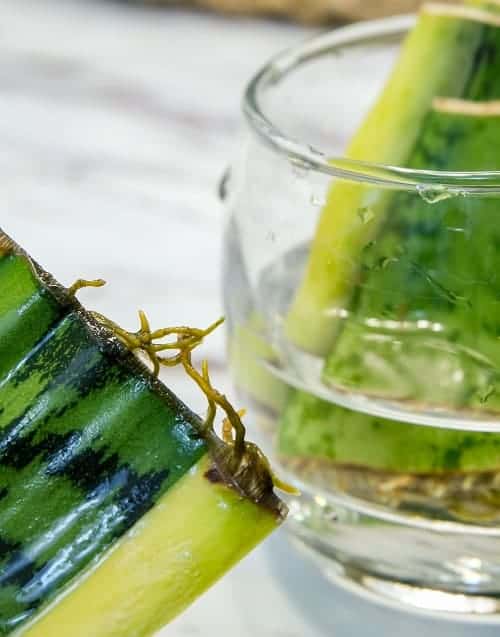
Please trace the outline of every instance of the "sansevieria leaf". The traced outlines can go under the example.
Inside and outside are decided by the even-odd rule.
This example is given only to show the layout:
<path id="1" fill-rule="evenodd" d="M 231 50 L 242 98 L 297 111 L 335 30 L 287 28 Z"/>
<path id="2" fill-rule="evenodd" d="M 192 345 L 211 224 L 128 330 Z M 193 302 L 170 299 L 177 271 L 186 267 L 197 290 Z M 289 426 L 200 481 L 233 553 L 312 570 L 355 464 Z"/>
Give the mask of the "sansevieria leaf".
<path id="1" fill-rule="evenodd" d="M 289 338 L 298 347 L 325 359 L 321 381 L 335 389 L 395 401 L 420 409 L 435 409 L 479 418 L 486 412 L 497 413 L 500 408 L 500 288 L 497 281 L 500 268 L 499 194 L 473 194 L 444 188 L 422 175 L 420 185 L 401 191 L 346 181 L 334 183 L 320 219 L 302 284 L 291 308 L 286 327 Z M 425 3 L 384 90 L 352 141 L 348 151 L 350 158 L 427 171 L 500 171 L 500 2 L 472 0 L 460 5 Z M 425 508 L 459 520 L 498 520 L 497 484 L 500 472 L 500 444 L 498 434 L 418 426 L 351 411 L 302 392 L 294 392 L 282 414 L 278 445 L 283 462 L 311 481 L 379 502 L 420 511 Z"/>
<path id="2" fill-rule="evenodd" d="M 74 297 L 79 284 L 69 290 L 58 284 L 0 230 L 0 634 L 28 637 L 137 637 L 150 635 L 169 621 L 282 522 L 287 510 L 273 491 L 273 480 L 264 456 L 246 440 L 239 416 L 211 384 L 206 365 L 200 373 L 192 366 L 190 353 L 208 331 L 180 328 L 151 332 L 143 314 L 139 332 L 128 335 L 104 317 L 86 311 Z M 210 407 L 206 421 L 194 415 L 130 350 L 142 349 L 155 364 L 179 362 L 207 393 Z M 212 424 L 217 406 L 222 406 L 228 416 L 223 440 L 215 435 Z M 153 339 L 173 334 L 178 339 L 165 348 Z"/>

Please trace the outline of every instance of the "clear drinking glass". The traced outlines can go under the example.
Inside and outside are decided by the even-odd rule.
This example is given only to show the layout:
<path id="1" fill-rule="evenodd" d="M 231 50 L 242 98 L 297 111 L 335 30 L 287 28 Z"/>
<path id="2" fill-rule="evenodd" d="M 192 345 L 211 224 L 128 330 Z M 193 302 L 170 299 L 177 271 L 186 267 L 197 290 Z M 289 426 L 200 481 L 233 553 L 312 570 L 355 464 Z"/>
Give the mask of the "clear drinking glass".
<path id="1" fill-rule="evenodd" d="M 291 499 L 289 531 L 316 558 L 330 576 L 374 596 L 417 608 L 492 619 L 500 610 L 500 396 L 498 387 L 500 354 L 500 172 L 435 172 L 353 162 L 342 157 L 345 147 L 383 87 L 413 18 L 404 17 L 351 26 L 315 39 L 272 60 L 250 83 L 243 102 L 247 129 L 243 151 L 231 167 L 224 185 L 228 214 L 225 238 L 224 291 L 229 328 L 228 349 L 232 374 L 242 402 L 251 408 L 252 433 L 270 456 L 278 472 L 300 488 L 302 497 Z M 358 201 L 355 214 L 341 203 Z"/>

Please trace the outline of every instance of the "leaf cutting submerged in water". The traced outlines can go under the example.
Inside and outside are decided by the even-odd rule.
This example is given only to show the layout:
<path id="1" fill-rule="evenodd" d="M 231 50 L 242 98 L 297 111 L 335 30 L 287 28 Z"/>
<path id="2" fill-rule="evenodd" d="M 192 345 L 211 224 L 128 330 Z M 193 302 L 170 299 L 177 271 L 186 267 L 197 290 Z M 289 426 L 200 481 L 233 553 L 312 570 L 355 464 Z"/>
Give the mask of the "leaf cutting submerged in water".
<path id="1" fill-rule="evenodd" d="M 343 396 L 359 394 L 359 399 L 408 410 L 413 408 L 425 413 L 457 414 L 461 420 L 489 418 L 500 410 L 500 397 L 496 389 L 500 380 L 499 297 L 496 281 L 500 266 L 499 196 L 464 195 L 460 188 L 428 184 L 409 188 L 389 189 L 339 180 L 332 186 L 320 220 L 303 279 L 286 320 L 285 331 L 293 346 L 326 359 L 322 381 Z M 384 92 L 354 138 L 348 150 L 349 158 L 428 171 L 466 172 L 500 170 L 498 150 L 500 143 L 500 19 L 495 15 L 461 6 L 425 5 L 417 25 L 409 37 Z M 329 475 L 322 485 L 395 506 L 414 506 L 454 518 L 497 520 L 499 456 L 498 434 L 464 433 L 403 424 L 359 414 L 298 392 L 291 399 L 280 424 L 279 447 L 284 462 L 314 484 Z M 479 489 L 466 492 L 470 481 Z M 391 473 L 399 487 L 392 489 Z M 338 308 L 334 316 L 327 309 Z"/>

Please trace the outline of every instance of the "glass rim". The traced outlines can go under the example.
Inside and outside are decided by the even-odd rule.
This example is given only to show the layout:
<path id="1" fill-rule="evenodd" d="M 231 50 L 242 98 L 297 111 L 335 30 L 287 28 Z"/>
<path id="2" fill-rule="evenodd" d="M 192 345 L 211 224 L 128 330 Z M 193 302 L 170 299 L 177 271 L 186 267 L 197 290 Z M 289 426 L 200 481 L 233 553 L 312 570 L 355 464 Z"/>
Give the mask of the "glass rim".
<path id="1" fill-rule="evenodd" d="M 291 163 L 303 169 L 322 173 L 332 177 L 396 189 L 431 191 L 439 195 L 441 191 L 452 194 L 466 195 L 473 194 L 500 194 L 500 171 L 445 171 L 416 169 L 356 160 L 341 156 L 329 157 L 321 150 L 283 133 L 279 125 L 267 116 L 260 97 L 267 88 L 277 84 L 290 73 L 308 61 L 329 53 L 335 49 L 377 40 L 389 36 L 402 36 L 416 23 L 416 14 L 411 14 L 367 21 L 338 28 L 307 40 L 283 51 L 270 59 L 252 78 L 245 89 L 242 108 L 244 116 L 252 131 L 270 148 L 286 157 Z"/>

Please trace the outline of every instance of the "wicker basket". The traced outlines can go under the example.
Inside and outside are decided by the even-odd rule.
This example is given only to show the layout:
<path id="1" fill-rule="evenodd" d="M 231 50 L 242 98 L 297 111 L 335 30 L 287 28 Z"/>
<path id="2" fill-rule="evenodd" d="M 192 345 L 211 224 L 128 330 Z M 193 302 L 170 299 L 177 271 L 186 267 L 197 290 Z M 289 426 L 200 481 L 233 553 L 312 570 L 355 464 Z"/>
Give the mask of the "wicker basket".
<path id="1" fill-rule="evenodd" d="M 151 4 L 190 4 L 229 13 L 252 14 L 261 14 L 288 17 L 303 22 L 316 23 L 342 20 L 342 21 L 374 18 L 394 14 L 408 13 L 416 10 L 422 2 L 421 0 L 145 0 Z"/>

